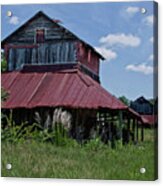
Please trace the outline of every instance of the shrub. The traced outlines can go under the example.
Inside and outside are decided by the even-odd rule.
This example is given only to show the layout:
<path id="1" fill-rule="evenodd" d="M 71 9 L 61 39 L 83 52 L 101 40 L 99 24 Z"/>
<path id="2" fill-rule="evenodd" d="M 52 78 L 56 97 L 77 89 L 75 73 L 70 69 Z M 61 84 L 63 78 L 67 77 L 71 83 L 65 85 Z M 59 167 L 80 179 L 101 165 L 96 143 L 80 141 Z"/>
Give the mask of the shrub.
<path id="1" fill-rule="evenodd" d="M 28 122 L 24 122 L 19 125 L 14 122 L 13 118 L 12 111 L 10 113 L 8 117 L 4 116 L 6 120 L 7 124 L 1 131 L 1 137 L 2 141 L 7 141 L 12 143 L 16 143 L 24 141 L 32 141 L 32 140 L 40 142 L 49 142 L 53 143 L 58 146 L 67 145 L 71 145 L 75 146 L 76 145 L 74 141 L 74 140 L 69 139 L 68 135 L 68 131 L 71 125 L 71 115 L 66 111 L 62 111 L 62 109 L 56 109 L 53 114 L 53 118 L 52 121 L 49 114 L 48 114 L 45 120 L 45 122 L 43 122 L 43 118 L 41 118 L 39 113 L 37 111 L 35 114 L 35 118 L 36 122 L 31 125 L 28 124 Z"/>

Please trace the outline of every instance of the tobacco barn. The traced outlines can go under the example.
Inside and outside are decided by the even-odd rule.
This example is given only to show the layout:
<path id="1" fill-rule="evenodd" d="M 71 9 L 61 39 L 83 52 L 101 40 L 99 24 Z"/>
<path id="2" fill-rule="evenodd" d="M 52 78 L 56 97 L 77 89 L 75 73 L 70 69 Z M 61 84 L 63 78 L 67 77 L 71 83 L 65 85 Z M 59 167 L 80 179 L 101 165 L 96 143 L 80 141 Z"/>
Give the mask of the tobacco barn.
<path id="1" fill-rule="evenodd" d="M 139 113 L 142 119 L 144 127 L 153 128 L 153 127 L 157 127 L 157 119 L 158 121 L 157 113 L 158 115 L 157 110 L 157 99 L 152 102 L 154 103 L 152 103 L 148 100 L 142 96 L 136 99 L 136 100 L 131 102 L 130 106 L 135 112 Z"/>
<path id="2" fill-rule="evenodd" d="M 71 129 L 71 136 L 77 138 L 80 132 L 79 129 L 83 128 L 83 134 L 82 138 L 89 139 L 92 128 L 96 130 L 98 126 L 103 131 L 107 132 L 107 138 L 109 139 L 114 137 L 113 127 L 115 122 L 117 119 L 120 133 L 120 138 L 127 138 L 127 142 L 130 140 L 134 141 L 143 140 L 144 135 L 142 121 L 140 115 L 122 103 L 122 102 L 107 91 L 100 85 L 99 69 L 101 60 L 105 60 L 103 56 L 97 52 L 94 48 L 65 28 L 57 20 L 53 20 L 41 11 L 40 11 L 10 35 L 2 41 L 2 45 L 7 63 L 7 72 L 2 73 L 2 86 L 9 94 L 8 99 L 3 103 L 2 108 L 3 112 L 7 113 L 12 109 L 14 121 L 19 124 L 22 120 L 26 120 L 30 123 L 32 123 L 34 119 L 33 117 L 35 112 L 39 112 L 43 117 L 47 112 L 52 114 L 55 108 L 61 108 L 67 110 L 72 114 Z M 141 136 L 139 136 L 139 130 L 141 130 Z"/>

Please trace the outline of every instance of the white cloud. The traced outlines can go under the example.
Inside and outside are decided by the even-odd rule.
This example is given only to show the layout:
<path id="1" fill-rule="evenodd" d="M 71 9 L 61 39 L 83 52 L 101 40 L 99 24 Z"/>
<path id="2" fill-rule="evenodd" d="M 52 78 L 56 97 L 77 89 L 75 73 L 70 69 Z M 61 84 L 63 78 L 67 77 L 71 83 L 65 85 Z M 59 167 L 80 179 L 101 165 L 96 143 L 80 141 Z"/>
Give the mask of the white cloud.
<path id="1" fill-rule="evenodd" d="M 139 7 L 128 7 L 127 9 L 126 7 L 126 12 L 130 15 L 132 16 L 133 15 L 140 11 Z"/>
<path id="2" fill-rule="evenodd" d="M 112 60 L 116 58 L 117 58 L 117 54 L 113 51 L 110 49 L 106 48 L 102 46 L 103 47 L 95 47 L 96 50 L 103 56 L 104 56 L 104 58 L 108 61 Z"/>
<path id="3" fill-rule="evenodd" d="M 152 37 L 148 40 L 152 43 L 154 43 L 154 37 Z"/>
<path id="4" fill-rule="evenodd" d="M 154 60 L 154 56 L 155 55 L 151 54 L 148 59 L 149 61 L 153 61 Z"/>
<path id="5" fill-rule="evenodd" d="M 148 15 L 150 16 L 145 17 L 143 21 L 144 21 L 145 24 L 149 26 L 153 26 L 154 20 L 154 16 L 152 15 Z"/>
<path id="6" fill-rule="evenodd" d="M 19 24 L 19 18 L 16 16 L 12 16 L 9 21 L 9 23 L 15 25 Z"/>
<path id="7" fill-rule="evenodd" d="M 153 73 L 153 66 L 148 65 L 144 63 L 136 65 L 131 64 L 126 66 L 126 70 L 131 71 L 143 73 L 143 74 L 148 75 Z"/>
<path id="8" fill-rule="evenodd" d="M 105 45 L 107 46 L 120 45 L 125 46 L 136 47 L 140 45 L 141 41 L 141 39 L 140 38 L 135 36 L 131 34 L 127 34 L 129 35 L 122 33 L 118 33 L 120 34 L 108 34 L 107 36 L 101 37 L 99 41 L 100 43 Z"/>

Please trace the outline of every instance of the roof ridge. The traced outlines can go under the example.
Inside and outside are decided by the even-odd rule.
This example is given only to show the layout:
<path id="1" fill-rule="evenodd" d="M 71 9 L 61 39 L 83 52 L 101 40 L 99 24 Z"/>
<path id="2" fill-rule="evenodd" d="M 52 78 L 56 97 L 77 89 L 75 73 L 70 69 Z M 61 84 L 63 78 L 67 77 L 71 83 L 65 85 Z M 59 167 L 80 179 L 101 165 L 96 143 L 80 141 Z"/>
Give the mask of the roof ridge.
<path id="1" fill-rule="evenodd" d="M 33 97 L 37 92 L 43 81 L 46 77 L 47 76 L 47 72 L 45 72 L 43 76 L 40 80 L 38 84 L 34 90 L 32 94 L 28 99 L 27 102 L 27 106 Z"/>
<path id="2" fill-rule="evenodd" d="M 94 83 L 92 82 L 91 81 L 91 80 L 94 81 L 96 81 L 91 78 L 91 79 L 90 81 L 89 77 L 90 78 L 87 74 L 85 74 L 78 69 L 77 68 L 77 73 L 79 77 L 84 83 L 87 87 L 89 87 L 93 85 L 94 87 Z M 86 80 L 86 78 L 89 79 L 89 82 Z M 86 76 L 86 77 L 85 78 L 85 76 Z"/>

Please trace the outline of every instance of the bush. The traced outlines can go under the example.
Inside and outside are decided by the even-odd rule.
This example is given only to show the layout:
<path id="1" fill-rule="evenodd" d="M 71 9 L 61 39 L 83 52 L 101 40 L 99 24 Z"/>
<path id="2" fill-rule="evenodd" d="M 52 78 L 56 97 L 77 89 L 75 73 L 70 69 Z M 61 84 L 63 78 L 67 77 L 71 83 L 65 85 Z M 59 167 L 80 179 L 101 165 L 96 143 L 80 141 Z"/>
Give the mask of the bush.
<path id="1" fill-rule="evenodd" d="M 97 137 L 97 138 L 89 140 L 90 141 L 86 141 L 88 142 L 84 144 L 85 148 L 91 151 L 99 151 L 97 150 L 108 148 L 108 145 L 103 143 L 99 137 Z"/>
<path id="2" fill-rule="evenodd" d="M 1 61 L 1 72 L 3 72 L 7 71 L 7 63 L 5 59 L 3 58 Z"/>
<path id="3" fill-rule="evenodd" d="M 1 137 L 2 141 L 4 141 L 14 143 L 25 142 L 30 141 L 43 142 L 41 143 L 48 142 L 49 142 L 58 146 L 64 146 L 62 145 L 71 146 L 76 146 L 77 144 L 78 143 L 68 137 L 68 128 L 65 127 L 66 123 L 64 126 L 61 122 L 53 122 L 52 120 L 51 126 L 48 128 L 43 125 L 42 124 L 41 118 L 37 112 L 36 116 L 37 115 L 36 121 L 38 122 L 31 125 L 27 123 L 29 122 L 24 122 L 20 124 L 19 125 L 14 122 L 12 114 L 12 110 L 7 118 L 7 116 L 3 116 L 5 119 L 7 123 L 7 125 L 3 128 L 1 130 Z M 47 120 L 45 121 L 47 124 Z"/>

